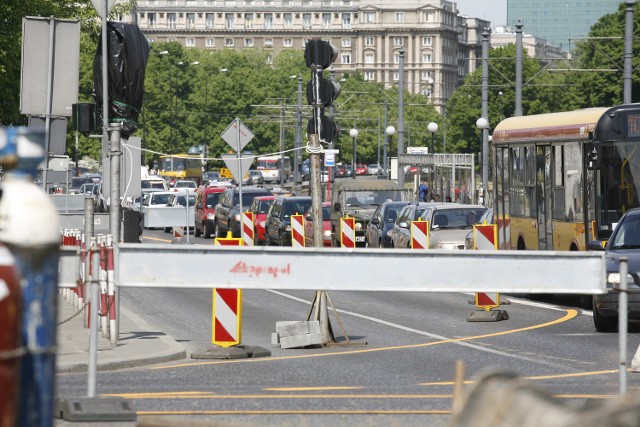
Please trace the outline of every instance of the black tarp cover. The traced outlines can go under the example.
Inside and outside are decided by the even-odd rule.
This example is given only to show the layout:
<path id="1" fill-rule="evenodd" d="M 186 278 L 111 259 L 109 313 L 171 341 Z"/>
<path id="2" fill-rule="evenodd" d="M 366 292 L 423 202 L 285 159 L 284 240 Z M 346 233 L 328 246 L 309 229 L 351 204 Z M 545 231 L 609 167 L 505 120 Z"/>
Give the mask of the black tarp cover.
<path id="1" fill-rule="evenodd" d="M 150 49 L 147 39 L 136 25 L 117 22 L 107 22 L 108 51 L 109 99 L 109 123 L 122 123 L 121 137 L 126 138 L 138 129 L 138 116 L 143 103 L 145 70 Z M 98 44 L 93 66 L 94 97 L 96 100 L 98 112 L 102 110 L 102 48 L 100 40 Z"/>

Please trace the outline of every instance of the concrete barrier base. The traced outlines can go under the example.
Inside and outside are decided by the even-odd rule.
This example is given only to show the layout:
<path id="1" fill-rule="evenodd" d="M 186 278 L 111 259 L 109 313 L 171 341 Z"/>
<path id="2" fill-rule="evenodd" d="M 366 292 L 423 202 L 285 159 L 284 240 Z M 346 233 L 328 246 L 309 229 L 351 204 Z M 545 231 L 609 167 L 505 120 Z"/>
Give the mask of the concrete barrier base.
<path id="1" fill-rule="evenodd" d="M 509 319 L 508 313 L 504 310 L 479 310 L 470 313 L 467 318 L 467 322 L 495 322 Z"/>
<path id="2" fill-rule="evenodd" d="M 268 357 L 272 356 L 270 351 L 258 346 L 236 345 L 238 346 L 224 347 L 219 347 L 217 346 L 199 350 L 191 354 L 191 359 L 238 359 L 247 358 Z"/>

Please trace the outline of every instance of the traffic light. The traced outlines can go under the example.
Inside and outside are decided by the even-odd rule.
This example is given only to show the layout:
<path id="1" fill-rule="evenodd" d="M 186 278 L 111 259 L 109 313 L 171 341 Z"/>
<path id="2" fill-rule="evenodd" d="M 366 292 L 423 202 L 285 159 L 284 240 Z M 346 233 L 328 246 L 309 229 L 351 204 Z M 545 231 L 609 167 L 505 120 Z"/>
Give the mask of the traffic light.
<path id="1" fill-rule="evenodd" d="M 329 107 L 339 95 L 340 91 L 340 87 L 336 82 L 323 78 L 323 70 L 327 68 L 336 60 L 338 53 L 337 49 L 328 42 L 318 39 L 313 39 L 308 41 L 305 47 L 305 57 L 306 65 L 312 69 L 312 78 L 307 84 L 307 97 L 308 103 L 314 107 L 313 112 L 313 118 L 309 120 L 306 133 L 319 135 L 321 142 L 329 143 L 335 140 L 339 134 L 339 129 L 332 119 L 324 115 L 324 107 Z"/>

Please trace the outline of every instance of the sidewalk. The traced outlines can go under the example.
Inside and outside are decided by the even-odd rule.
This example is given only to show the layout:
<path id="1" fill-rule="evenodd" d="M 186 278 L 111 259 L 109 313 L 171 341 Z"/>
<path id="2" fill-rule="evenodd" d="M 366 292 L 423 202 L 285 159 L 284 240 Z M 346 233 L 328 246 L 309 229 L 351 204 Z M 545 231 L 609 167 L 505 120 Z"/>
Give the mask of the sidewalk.
<path id="1" fill-rule="evenodd" d="M 186 353 L 184 347 L 158 329 L 151 326 L 128 310 L 120 309 L 120 329 L 118 345 L 113 347 L 108 339 L 103 337 L 100 330 L 98 336 L 97 370 L 112 370 L 153 364 L 186 358 Z M 89 351 L 89 328 L 84 328 L 83 314 L 70 318 L 79 311 L 60 293 L 58 297 L 58 314 L 56 372 L 84 372 L 88 371 Z"/>

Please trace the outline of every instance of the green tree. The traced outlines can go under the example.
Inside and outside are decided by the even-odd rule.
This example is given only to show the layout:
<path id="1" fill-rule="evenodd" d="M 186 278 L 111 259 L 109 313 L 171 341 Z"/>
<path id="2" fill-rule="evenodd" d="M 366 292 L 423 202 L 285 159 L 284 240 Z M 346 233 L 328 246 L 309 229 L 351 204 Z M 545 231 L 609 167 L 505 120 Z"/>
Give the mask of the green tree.
<path id="1" fill-rule="evenodd" d="M 580 100 L 579 107 L 600 107 L 617 105 L 623 103 L 624 52 L 625 14 L 625 4 L 621 3 L 615 13 L 605 15 L 592 26 L 588 40 L 578 42 L 575 54 L 578 69 L 593 70 L 585 72 L 576 72 L 570 75 L 570 79 L 574 84 L 574 91 L 581 95 L 575 97 Z M 632 76 L 632 98 L 637 101 L 640 97 L 640 81 L 635 71 Z M 635 6 L 633 18 L 635 33 L 640 26 L 640 9 Z M 632 58 L 632 69 L 636 71 L 640 64 L 640 60 L 635 54 Z M 634 37 L 633 46 L 633 51 L 637 52 L 640 47 L 640 41 Z"/>

